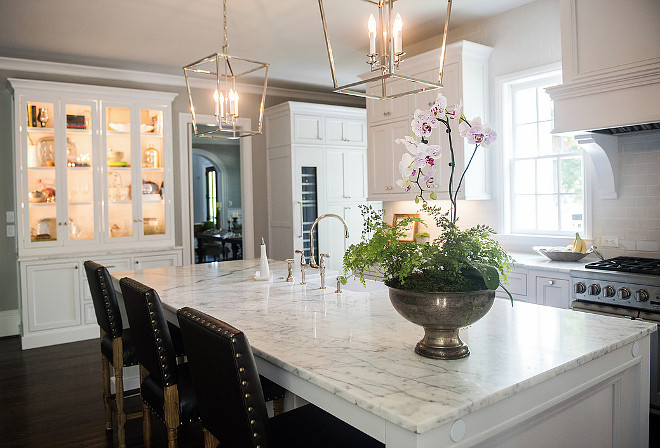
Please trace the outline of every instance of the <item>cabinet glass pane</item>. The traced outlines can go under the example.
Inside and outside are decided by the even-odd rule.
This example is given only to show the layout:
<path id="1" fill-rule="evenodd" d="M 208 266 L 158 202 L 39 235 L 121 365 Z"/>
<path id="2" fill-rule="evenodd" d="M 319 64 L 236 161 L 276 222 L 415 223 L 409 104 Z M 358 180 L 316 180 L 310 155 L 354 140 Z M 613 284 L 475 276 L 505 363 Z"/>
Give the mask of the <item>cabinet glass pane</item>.
<path id="1" fill-rule="evenodd" d="M 27 166 L 28 216 L 30 229 L 31 241 L 36 242 L 57 240 L 56 180 L 56 151 L 54 125 L 55 105 L 51 103 L 37 102 L 27 102 Z"/>
<path id="2" fill-rule="evenodd" d="M 163 145 L 162 124 L 163 118 L 161 110 L 140 110 L 140 131 L 142 198 L 142 222 L 144 235 L 161 235 L 166 233 L 165 222 L 164 189 Z"/>
<path id="3" fill-rule="evenodd" d="M 67 167 L 68 232 L 70 240 L 83 240 L 94 239 L 94 207 L 92 126 L 91 120 L 92 114 L 92 108 L 88 105 L 67 104 L 65 108 L 66 112 Z"/>
<path id="4" fill-rule="evenodd" d="M 132 182 L 131 177 L 131 142 L 130 109 L 126 108 L 108 107 L 106 111 L 106 133 L 108 186 L 108 230 L 111 238 L 133 236 Z"/>

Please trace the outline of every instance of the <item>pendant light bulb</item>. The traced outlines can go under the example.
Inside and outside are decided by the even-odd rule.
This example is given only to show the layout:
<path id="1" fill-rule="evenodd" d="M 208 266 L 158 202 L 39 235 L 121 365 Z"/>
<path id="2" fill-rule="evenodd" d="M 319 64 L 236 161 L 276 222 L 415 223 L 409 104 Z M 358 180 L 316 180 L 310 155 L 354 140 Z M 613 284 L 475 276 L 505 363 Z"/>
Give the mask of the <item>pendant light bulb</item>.
<path id="1" fill-rule="evenodd" d="M 398 54 L 402 52 L 402 30 L 403 26 L 402 19 L 399 13 L 397 13 L 394 21 L 393 26 L 394 50 L 394 54 Z"/>
<path id="2" fill-rule="evenodd" d="M 369 54 L 374 54 L 375 52 L 376 24 L 375 18 L 373 14 L 370 14 L 368 21 L 368 25 L 369 47 Z"/>
<path id="3" fill-rule="evenodd" d="M 214 114 L 216 117 L 217 119 L 220 115 L 220 111 L 219 98 L 218 90 L 216 89 L 213 96 L 214 100 Z"/>

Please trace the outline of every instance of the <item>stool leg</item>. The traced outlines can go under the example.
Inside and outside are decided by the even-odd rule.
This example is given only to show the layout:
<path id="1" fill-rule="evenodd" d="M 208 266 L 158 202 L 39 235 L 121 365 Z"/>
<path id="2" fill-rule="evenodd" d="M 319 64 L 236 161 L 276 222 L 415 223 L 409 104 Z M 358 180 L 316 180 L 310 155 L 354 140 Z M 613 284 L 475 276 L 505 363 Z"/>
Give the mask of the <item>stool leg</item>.
<path id="1" fill-rule="evenodd" d="M 126 417 L 124 407 L 123 371 L 123 342 L 121 338 L 117 338 L 113 340 L 113 359 L 115 378 L 116 394 L 115 399 L 117 411 L 118 438 L 119 448 L 126 448 L 125 435 L 125 427 Z"/>
<path id="2" fill-rule="evenodd" d="M 103 398 L 105 418 L 105 426 L 106 430 L 112 430 L 112 414 L 110 405 L 109 401 L 111 396 L 110 389 L 110 376 L 109 371 L 110 369 L 109 364 L 110 364 L 103 354 L 101 354 L 102 368 L 103 394 Z"/>
<path id="3" fill-rule="evenodd" d="M 150 410 L 148 406 L 143 402 L 142 406 L 143 420 L 143 442 L 145 448 L 151 448 L 151 429 Z M 140 378 L 140 385 L 143 381 L 148 375 L 147 370 L 141 365 L 139 366 Z"/>
<path id="4" fill-rule="evenodd" d="M 203 428 L 204 440 L 204 448 L 217 448 L 219 442 L 207 429 Z"/>
<path id="5" fill-rule="evenodd" d="M 168 444 L 168 448 L 177 448 L 177 431 L 179 424 L 179 401 L 177 385 L 172 385 L 164 388 L 164 413 L 167 430 Z"/>

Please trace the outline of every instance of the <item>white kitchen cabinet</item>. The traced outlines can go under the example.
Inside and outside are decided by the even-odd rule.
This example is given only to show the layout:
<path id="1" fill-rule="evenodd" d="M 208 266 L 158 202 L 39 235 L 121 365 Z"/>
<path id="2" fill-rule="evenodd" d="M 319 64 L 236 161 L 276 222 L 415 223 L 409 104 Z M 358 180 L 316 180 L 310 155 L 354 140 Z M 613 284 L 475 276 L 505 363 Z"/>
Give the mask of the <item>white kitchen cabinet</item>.
<path id="1" fill-rule="evenodd" d="M 111 272 L 180 265 L 182 258 L 182 249 L 144 252 L 139 255 L 128 253 L 110 255 L 94 253 L 71 257 L 53 257 L 47 260 L 31 259 L 19 260 L 21 280 L 22 336 L 22 348 L 26 349 L 99 337 L 99 330 L 84 267 L 84 261 L 92 260 L 105 266 Z"/>
<path id="2" fill-rule="evenodd" d="M 295 143 L 310 144 L 316 144 L 324 142 L 324 123 L 323 116 L 300 114 L 295 114 L 295 120 L 294 133 L 295 137 L 294 139 Z"/>
<path id="3" fill-rule="evenodd" d="M 338 206 L 338 215 L 344 217 L 342 206 L 352 206 L 365 201 L 367 188 L 366 183 L 366 114 L 364 109 L 328 105 L 288 102 L 267 109 L 265 115 L 268 158 L 269 246 L 269 257 L 280 260 L 293 257 L 295 250 L 303 250 L 308 258 L 310 253 L 310 230 L 315 218 L 326 213 L 335 213 Z M 343 226 L 335 220 L 322 220 L 315 236 L 315 253 L 330 253 L 333 264 L 342 259 L 344 250 Z M 351 223 L 351 233 L 361 233 L 361 225 L 354 230 Z M 342 229 L 339 240 L 334 235 L 336 229 Z"/>
<path id="4" fill-rule="evenodd" d="M 568 273 L 551 270 L 545 270 L 531 269 L 524 267 L 516 266 L 508 275 L 509 284 L 505 286 L 515 300 L 567 309 L 570 305 L 571 296 L 570 281 L 570 277 Z M 496 292 L 497 297 L 504 298 L 508 298 L 506 292 L 500 287 Z"/>
<path id="5" fill-rule="evenodd" d="M 366 123 L 363 119 L 348 119 L 333 117 L 328 117 L 325 120 L 326 133 L 325 131 L 325 142 L 330 145 L 361 146 L 365 145 L 367 136 Z"/>
<path id="6" fill-rule="evenodd" d="M 571 295 L 570 283 L 570 279 L 555 276 L 551 277 L 538 275 L 536 278 L 536 304 L 551 306 L 559 308 L 569 308 L 569 304 Z"/>
<path id="7" fill-rule="evenodd" d="M 23 319 L 24 331 L 33 332 L 79 326 L 81 322 L 80 284 L 79 279 L 80 266 L 76 260 L 64 260 L 57 263 L 43 262 L 26 265 L 22 273 L 25 281 L 25 299 L 23 311 Z"/>
<path id="8" fill-rule="evenodd" d="M 412 134 L 411 123 L 416 109 L 429 109 L 440 92 L 446 97 L 450 107 L 462 101 L 469 120 L 478 115 L 487 122 L 488 102 L 488 58 L 493 48 L 466 41 L 461 41 L 447 46 L 443 80 L 444 88 L 390 100 L 377 100 L 367 99 L 368 143 L 368 158 L 370 176 L 368 196 L 370 200 L 398 201 L 415 198 L 415 190 L 407 193 L 395 184 L 400 178 L 398 165 L 405 148 L 393 141 Z M 490 176 L 487 151 L 480 147 L 473 160 L 458 195 L 458 199 L 490 199 Z M 442 156 L 434 190 L 438 192 L 438 199 L 446 199 L 450 172 L 450 159 L 448 138 L 442 125 L 431 134 L 430 144 L 441 144 Z M 402 66 L 402 72 L 431 81 L 437 78 L 439 55 L 438 49 L 407 59 Z M 458 121 L 452 123 L 454 132 L 452 138 L 455 156 L 455 184 L 459 181 L 460 176 L 474 149 L 474 145 L 466 145 L 463 138 L 458 135 Z M 377 85 L 368 85 L 367 90 L 381 88 Z"/>
<path id="9" fill-rule="evenodd" d="M 328 201 L 344 201 L 348 200 L 357 201 L 365 201 L 367 193 L 367 178 L 366 151 L 364 148 L 360 149 L 340 149 L 328 148 L 326 151 L 326 192 Z"/>

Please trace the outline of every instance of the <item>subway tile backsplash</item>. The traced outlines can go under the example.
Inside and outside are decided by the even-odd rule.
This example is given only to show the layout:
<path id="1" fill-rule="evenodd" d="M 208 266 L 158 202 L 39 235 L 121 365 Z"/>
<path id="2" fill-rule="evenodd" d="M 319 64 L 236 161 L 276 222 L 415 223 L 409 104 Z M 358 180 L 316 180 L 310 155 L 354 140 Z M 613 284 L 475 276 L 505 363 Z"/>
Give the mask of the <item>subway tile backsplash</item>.
<path id="1" fill-rule="evenodd" d="M 656 258 L 660 257 L 660 130 L 627 134 L 619 137 L 619 197 L 615 200 L 602 199 L 594 192 L 592 210 L 594 244 L 601 247 L 600 240 L 601 235 L 615 236 L 619 237 L 619 248 L 601 248 L 605 256 L 628 255 Z"/>

